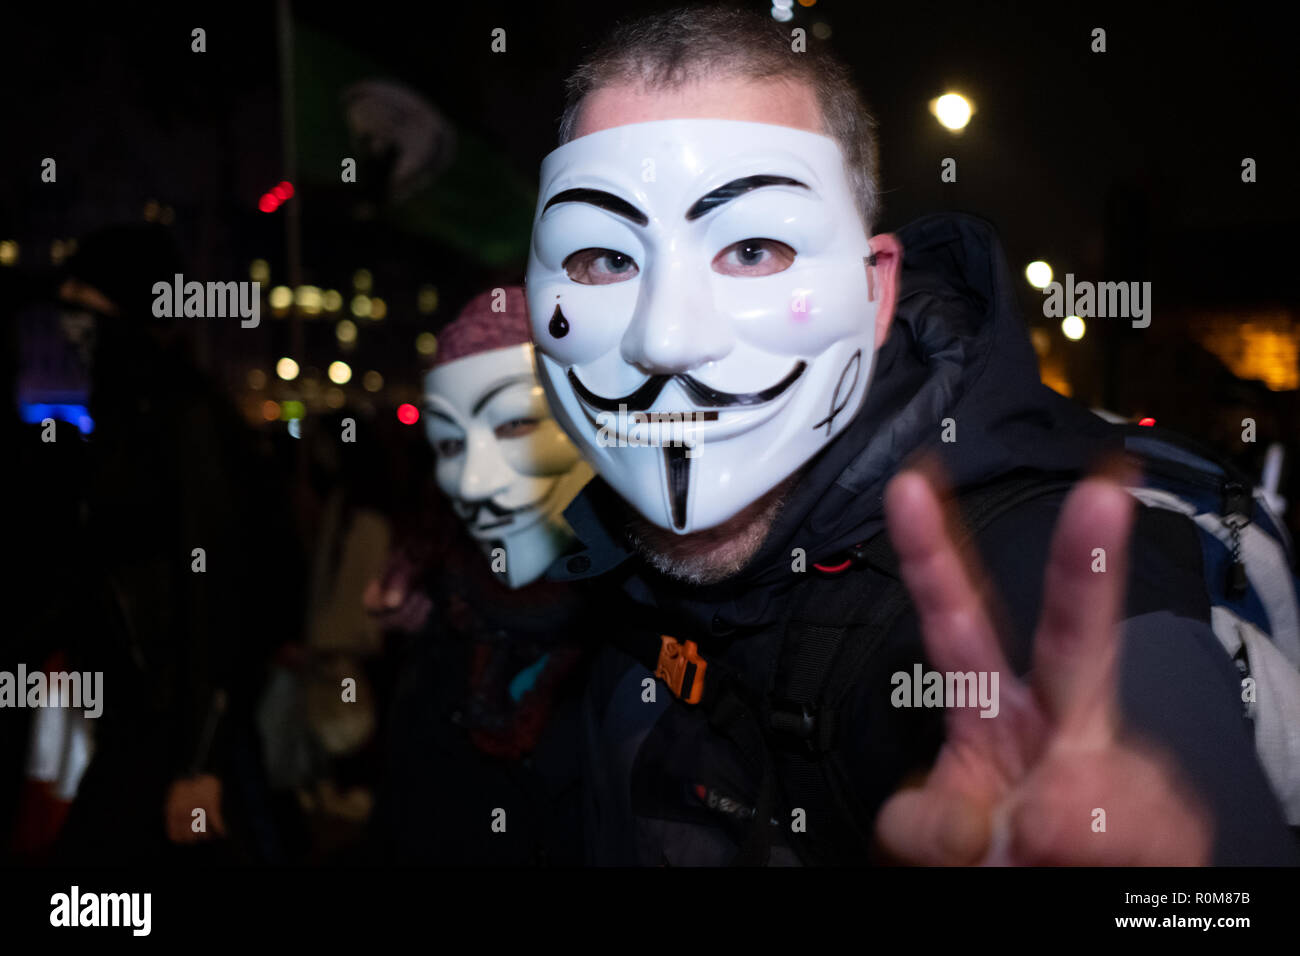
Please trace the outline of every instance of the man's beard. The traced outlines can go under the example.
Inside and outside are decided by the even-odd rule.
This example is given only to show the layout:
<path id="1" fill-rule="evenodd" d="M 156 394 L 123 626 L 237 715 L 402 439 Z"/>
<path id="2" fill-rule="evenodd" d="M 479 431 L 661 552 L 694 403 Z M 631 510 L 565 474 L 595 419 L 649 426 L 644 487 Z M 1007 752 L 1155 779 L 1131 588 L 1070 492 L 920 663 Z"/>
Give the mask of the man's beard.
<path id="1" fill-rule="evenodd" d="M 627 532 L 630 542 L 652 567 L 664 575 L 691 585 L 706 585 L 720 582 L 740 572 L 759 550 L 786 501 L 802 474 L 801 469 L 723 524 L 684 535 L 679 535 L 657 526 L 634 514 L 628 523 Z"/>

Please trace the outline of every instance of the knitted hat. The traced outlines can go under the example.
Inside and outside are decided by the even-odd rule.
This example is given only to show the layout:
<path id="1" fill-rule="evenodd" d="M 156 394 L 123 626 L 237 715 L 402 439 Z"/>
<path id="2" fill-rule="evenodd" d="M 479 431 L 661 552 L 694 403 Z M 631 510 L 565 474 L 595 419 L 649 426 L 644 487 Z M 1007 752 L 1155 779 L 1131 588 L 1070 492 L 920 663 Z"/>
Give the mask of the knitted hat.
<path id="1" fill-rule="evenodd" d="M 478 353 L 526 343 L 531 340 L 526 300 L 523 287 L 515 285 L 490 289 L 474 297 L 451 323 L 446 326 L 438 337 L 438 346 L 429 367 L 434 368 Z"/>

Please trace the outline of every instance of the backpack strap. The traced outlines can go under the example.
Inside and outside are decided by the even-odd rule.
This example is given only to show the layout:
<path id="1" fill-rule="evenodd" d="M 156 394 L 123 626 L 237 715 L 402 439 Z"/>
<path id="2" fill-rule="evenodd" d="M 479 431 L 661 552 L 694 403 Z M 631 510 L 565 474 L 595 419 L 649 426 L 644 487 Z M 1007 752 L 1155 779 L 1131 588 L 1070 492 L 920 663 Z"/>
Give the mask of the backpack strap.
<path id="1" fill-rule="evenodd" d="M 812 851 L 807 862 L 860 860 L 871 844 L 871 833 L 862 825 L 865 815 L 853 792 L 836 743 L 843 707 L 871 658 L 911 603 L 899 574 L 898 559 L 884 530 L 850 552 L 854 563 L 867 565 L 889 578 L 884 594 L 874 601 L 865 619 L 855 619 L 860 591 L 834 576 L 806 585 L 788 622 L 772 689 L 766 724 L 787 806 L 803 808 L 820 835 L 798 841 L 797 847 Z M 1028 501 L 1066 491 L 1074 480 L 1037 473 L 1012 477 L 963 492 L 956 499 L 965 521 L 963 531 L 969 541 L 999 516 Z M 850 623 L 865 639 L 845 642 Z M 838 826 L 825 827 L 826 820 L 835 820 Z"/>

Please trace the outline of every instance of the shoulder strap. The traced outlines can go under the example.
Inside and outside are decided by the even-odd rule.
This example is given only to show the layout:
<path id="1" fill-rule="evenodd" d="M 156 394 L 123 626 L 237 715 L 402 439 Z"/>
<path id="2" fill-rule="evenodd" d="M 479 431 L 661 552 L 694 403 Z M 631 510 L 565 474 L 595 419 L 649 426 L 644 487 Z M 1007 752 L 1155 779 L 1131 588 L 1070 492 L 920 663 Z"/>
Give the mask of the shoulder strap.
<path id="1" fill-rule="evenodd" d="M 860 591 L 833 577 L 806 586 L 788 623 L 771 694 L 771 710 L 766 716 L 769 735 L 776 738 L 775 750 L 778 775 L 789 806 L 804 808 L 810 820 L 836 820 L 835 834 L 822 825 L 819 837 L 798 841 L 818 862 L 860 860 L 871 842 L 870 832 L 862 825 L 863 814 L 848 786 L 836 743 L 840 710 L 876 649 L 897 624 L 910 600 L 900 579 L 897 558 L 884 530 L 853 550 L 853 557 L 889 578 L 884 593 L 874 601 L 866 619 L 853 620 Z M 1037 473 L 1012 477 L 966 491 L 957 496 L 967 540 L 982 531 L 998 517 L 1028 501 L 1066 491 L 1073 481 L 1063 477 Z M 861 639 L 845 643 L 851 621 Z"/>

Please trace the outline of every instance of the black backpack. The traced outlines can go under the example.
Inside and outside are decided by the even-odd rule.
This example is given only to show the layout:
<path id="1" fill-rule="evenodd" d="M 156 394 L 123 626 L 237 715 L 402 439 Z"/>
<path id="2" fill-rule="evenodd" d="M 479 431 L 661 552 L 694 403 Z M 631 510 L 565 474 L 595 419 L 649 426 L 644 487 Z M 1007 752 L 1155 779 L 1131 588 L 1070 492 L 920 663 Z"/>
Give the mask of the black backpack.
<path id="1" fill-rule="evenodd" d="M 888 537 L 884 531 L 850 550 L 839 570 L 865 565 L 888 577 L 882 598 L 864 608 L 861 592 L 850 585 L 853 574 L 818 574 L 801 584 L 784 622 L 780 650 L 774 670 L 766 675 L 738 672 L 722 661 L 702 658 L 694 642 L 621 633 L 615 643 L 667 684 L 674 696 L 706 713 L 712 731 L 732 743 L 751 767 L 761 768 L 761 782 L 746 835 L 732 865 L 765 865 L 769 860 L 774 826 L 786 826 L 772 817 L 782 808 L 800 808 L 811 825 L 794 840 L 786 840 L 805 865 L 861 864 L 871 854 L 870 808 L 851 783 L 836 738 L 843 707 L 909 602 Z M 998 516 L 1029 500 L 1067 493 L 1073 479 L 1036 472 L 1010 476 L 983 487 L 963 490 L 957 499 L 969 537 L 978 533 Z"/>

